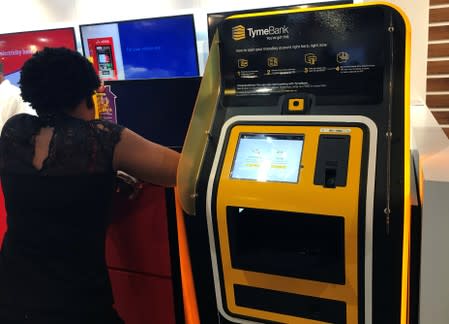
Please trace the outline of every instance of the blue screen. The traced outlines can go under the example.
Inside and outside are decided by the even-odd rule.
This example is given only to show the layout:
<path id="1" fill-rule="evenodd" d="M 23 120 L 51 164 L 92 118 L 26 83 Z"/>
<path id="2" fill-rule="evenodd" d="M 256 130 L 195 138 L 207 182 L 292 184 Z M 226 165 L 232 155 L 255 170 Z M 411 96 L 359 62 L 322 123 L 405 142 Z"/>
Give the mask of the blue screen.
<path id="1" fill-rule="evenodd" d="M 189 15 L 124 22 L 118 22 L 118 29 L 120 37 L 120 45 L 122 53 L 124 73 L 126 79 L 160 78 L 171 77 L 186 77 L 198 75 L 198 68 L 194 29 L 193 16 Z"/>

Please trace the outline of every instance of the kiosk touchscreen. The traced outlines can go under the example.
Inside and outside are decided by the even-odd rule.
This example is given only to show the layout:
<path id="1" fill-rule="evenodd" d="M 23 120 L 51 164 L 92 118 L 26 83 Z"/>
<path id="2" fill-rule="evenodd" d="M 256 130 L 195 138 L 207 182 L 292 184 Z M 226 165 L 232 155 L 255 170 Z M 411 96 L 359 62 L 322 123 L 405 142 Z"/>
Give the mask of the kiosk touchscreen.
<path id="1" fill-rule="evenodd" d="M 291 323 L 308 324 L 329 323 L 348 324 L 409 323 L 409 248 L 410 242 L 409 163 L 408 83 L 409 37 L 407 21 L 397 8 L 384 4 L 365 4 L 276 11 L 227 17 L 216 32 L 183 149 L 178 174 L 179 197 L 184 213 L 186 239 L 180 238 L 181 245 L 188 246 L 187 262 L 182 263 L 193 275 L 182 278 L 185 285 L 184 295 L 196 296 L 193 306 L 186 300 L 188 312 L 195 312 L 200 323 Z"/>
<path id="2" fill-rule="evenodd" d="M 231 171 L 231 178 L 245 180 L 284 182 L 294 183 L 298 182 L 301 155 L 303 144 L 303 135 L 264 134 L 240 134 L 236 151 Z"/>

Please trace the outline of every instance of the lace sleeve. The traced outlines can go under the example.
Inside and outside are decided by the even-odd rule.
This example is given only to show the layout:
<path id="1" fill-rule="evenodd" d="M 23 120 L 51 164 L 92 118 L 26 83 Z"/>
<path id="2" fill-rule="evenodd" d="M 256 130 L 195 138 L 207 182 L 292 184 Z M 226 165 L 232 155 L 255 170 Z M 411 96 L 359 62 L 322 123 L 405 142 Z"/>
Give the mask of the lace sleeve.
<path id="1" fill-rule="evenodd" d="M 39 124 L 36 117 L 25 114 L 19 114 L 10 118 L 5 124 L 2 129 L 0 139 L 0 173 L 3 173 L 5 170 L 17 172 L 24 172 L 29 171 L 30 163 L 26 163 L 32 160 L 34 153 L 34 148 L 30 145 L 32 137 L 35 135 L 39 128 Z"/>
<path id="2" fill-rule="evenodd" d="M 116 144 L 120 141 L 122 132 L 124 129 L 124 127 L 107 121 L 97 120 L 91 123 L 99 141 L 98 149 L 102 151 L 102 154 L 98 154 L 97 157 L 99 159 L 105 159 L 103 162 L 110 165 L 112 169 L 112 163 L 114 151 Z M 101 165 L 101 161 L 96 161 L 99 162 Z"/>
<path id="3" fill-rule="evenodd" d="M 42 118 L 28 115 L 16 115 L 5 124 L 0 139 L 0 173 L 11 172 L 22 174 L 35 173 L 42 175 L 67 175 L 101 173 L 113 172 L 113 157 L 115 146 L 120 140 L 124 127 L 105 121 L 92 121 L 88 122 L 66 116 L 61 116 L 50 122 Z M 43 160 L 42 168 L 36 169 L 33 164 L 35 148 L 35 137 L 43 126 L 53 128 L 53 133 L 48 145 L 48 156 Z"/>

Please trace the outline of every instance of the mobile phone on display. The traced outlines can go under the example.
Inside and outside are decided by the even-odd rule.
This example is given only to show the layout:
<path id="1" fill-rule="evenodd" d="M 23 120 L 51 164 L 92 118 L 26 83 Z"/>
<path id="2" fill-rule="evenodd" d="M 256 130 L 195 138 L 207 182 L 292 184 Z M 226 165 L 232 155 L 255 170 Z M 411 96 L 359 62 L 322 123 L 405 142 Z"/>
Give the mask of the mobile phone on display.
<path id="1" fill-rule="evenodd" d="M 115 74 L 115 72 L 114 74 L 115 68 L 112 55 L 112 49 L 110 45 L 103 45 L 99 46 L 96 46 L 96 53 L 100 78 L 103 79 L 110 79 L 114 78 Z"/>

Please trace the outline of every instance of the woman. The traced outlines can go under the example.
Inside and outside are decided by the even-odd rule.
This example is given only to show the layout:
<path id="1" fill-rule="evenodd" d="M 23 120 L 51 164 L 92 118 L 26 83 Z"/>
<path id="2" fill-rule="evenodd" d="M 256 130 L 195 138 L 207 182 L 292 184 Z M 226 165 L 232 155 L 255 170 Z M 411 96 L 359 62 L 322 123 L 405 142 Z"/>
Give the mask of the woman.
<path id="1" fill-rule="evenodd" d="M 123 323 L 113 308 L 111 288 L 105 262 L 105 237 L 117 169 L 123 171 L 137 178 L 163 186 L 174 186 L 179 153 L 149 141 L 121 126 L 104 121 L 94 120 L 92 95 L 101 84 L 91 64 L 77 52 L 62 48 L 47 48 L 36 54 L 24 64 L 21 74 L 20 84 L 23 98 L 36 110 L 38 117 L 24 114 L 14 116 L 5 124 L 0 139 L 0 174 L 6 202 L 8 229 L 4 239 L 0 255 L 0 323 L 80 323 Z"/>

